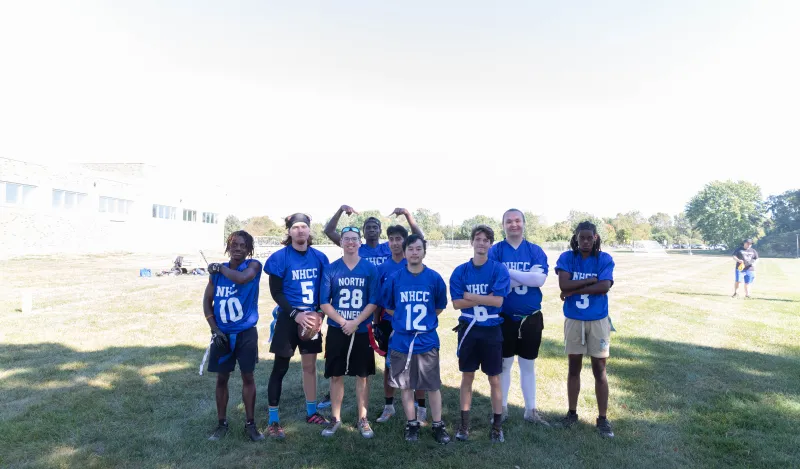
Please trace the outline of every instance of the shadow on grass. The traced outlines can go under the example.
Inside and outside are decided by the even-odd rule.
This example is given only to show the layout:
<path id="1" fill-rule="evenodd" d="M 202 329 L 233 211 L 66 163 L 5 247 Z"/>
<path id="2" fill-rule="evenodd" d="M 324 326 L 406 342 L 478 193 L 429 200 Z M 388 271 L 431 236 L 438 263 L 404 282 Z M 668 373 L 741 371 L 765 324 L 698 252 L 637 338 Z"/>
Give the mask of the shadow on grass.
<path id="1" fill-rule="evenodd" d="M 721 297 L 731 298 L 731 295 L 718 293 L 701 293 L 697 292 L 677 291 L 665 291 L 665 293 L 681 295 L 686 296 L 698 296 Z M 744 300 L 749 301 L 760 301 L 783 302 L 796 302 L 800 303 L 800 300 L 796 300 L 785 298 L 769 298 L 761 297 L 756 295 Z"/>
<path id="2" fill-rule="evenodd" d="M 473 393 L 471 442 L 440 447 L 432 440 L 429 427 L 423 430 L 420 442 L 412 446 L 402 440 L 404 420 L 397 392 L 397 415 L 387 424 L 373 423 L 384 403 L 380 372 L 370 380 L 371 403 L 369 413 L 377 437 L 365 441 L 355 429 L 354 381 L 345 379 L 344 425 L 333 439 L 322 439 L 319 426 L 305 424 L 300 362 L 293 361 L 284 383 L 280 412 L 288 440 L 251 443 L 243 436 L 244 411 L 240 399 L 241 384 L 235 375 L 231 379 L 228 417 L 232 428 L 227 439 L 213 444 L 204 439 L 215 424 L 214 375 L 197 376 L 203 348 L 186 345 L 143 347 L 114 347 L 85 353 L 54 343 L 16 345 L 0 344 L 0 421 L 3 437 L 0 441 L 0 467 L 234 467 L 249 466 L 345 468 L 402 467 L 579 467 L 637 466 L 647 461 L 660 467 L 707 466 L 796 467 L 800 461 L 797 450 L 800 349 L 790 349 L 784 357 L 735 350 L 698 347 L 683 343 L 636 338 L 615 339 L 608 369 L 616 388 L 612 387 L 612 405 L 627 407 L 625 414 L 614 421 L 618 435 L 613 441 L 601 440 L 588 422 L 571 431 L 541 428 L 522 421 L 522 408 L 511 406 L 505 445 L 491 445 L 488 441 L 490 402 L 488 396 Z M 266 384 L 273 362 L 263 359 L 256 368 L 258 426 L 266 427 Z M 453 434 L 459 418 L 459 383 L 443 385 L 444 418 Z M 564 360 L 562 343 L 545 339 L 540 358 Z M 583 393 L 593 393 L 591 373 L 584 369 Z M 320 396 L 327 388 L 327 381 L 320 378 Z"/>

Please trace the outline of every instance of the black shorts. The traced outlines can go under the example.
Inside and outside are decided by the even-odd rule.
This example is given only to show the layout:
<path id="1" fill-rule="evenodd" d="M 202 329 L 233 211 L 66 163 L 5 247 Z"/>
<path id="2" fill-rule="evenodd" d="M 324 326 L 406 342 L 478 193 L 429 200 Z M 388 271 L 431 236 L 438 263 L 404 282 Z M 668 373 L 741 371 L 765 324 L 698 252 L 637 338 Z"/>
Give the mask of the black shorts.
<path id="1" fill-rule="evenodd" d="M 258 361 L 258 334 L 256 326 L 244 331 L 237 333 L 233 351 L 231 354 L 230 346 L 220 347 L 213 343 L 211 344 L 208 363 L 208 372 L 229 373 L 234 371 L 236 362 L 238 361 L 241 373 L 245 374 L 254 372 L 255 366 Z M 233 339 L 229 333 L 228 336 L 230 345 Z M 220 362 L 224 357 L 224 361 Z"/>
<path id="2" fill-rule="evenodd" d="M 310 354 L 317 354 L 322 352 L 322 336 L 321 332 L 313 339 L 306 341 L 301 341 L 298 334 L 296 322 L 287 316 L 279 316 L 276 323 L 272 341 L 270 347 L 270 352 L 280 357 L 292 357 L 296 348 L 299 348 L 301 355 Z"/>
<path id="3" fill-rule="evenodd" d="M 377 326 L 381 331 L 383 335 L 383 340 L 379 344 L 380 350 L 384 352 L 388 352 L 389 341 L 389 337 L 392 335 L 393 329 L 391 320 L 381 319 Z"/>
<path id="4" fill-rule="evenodd" d="M 502 314 L 504 321 L 502 324 L 503 338 L 503 358 L 512 357 L 516 355 L 522 358 L 532 360 L 538 357 L 540 347 L 542 339 L 543 323 L 543 315 L 540 311 L 529 316 L 523 317 L 522 321 L 515 321 L 509 316 Z"/>
<path id="5" fill-rule="evenodd" d="M 343 376 L 349 376 L 366 377 L 375 374 L 375 367 L 374 352 L 370 345 L 368 333 L 356 333 L 351 336 L 346 335 L 339 327 L 328 326 L 325 344 L 325 367 L 324 378 Z M 352 349 L 350 349 L 351 339 L 352 337 Z"/>
<path id="6" fill-rule="evenodd" d="M 468 326 L 467 322 L 459 321 L 458 343 L 462 345 L 458 351 L 459 367 L 460 372 L 476 372 L 480 368 L 487 376 L 495 376 L 501 374 L 502 370 L 503 334 L 501 325 L 485 326 L 474 325 L 464 338 L 464 334 Z"/>

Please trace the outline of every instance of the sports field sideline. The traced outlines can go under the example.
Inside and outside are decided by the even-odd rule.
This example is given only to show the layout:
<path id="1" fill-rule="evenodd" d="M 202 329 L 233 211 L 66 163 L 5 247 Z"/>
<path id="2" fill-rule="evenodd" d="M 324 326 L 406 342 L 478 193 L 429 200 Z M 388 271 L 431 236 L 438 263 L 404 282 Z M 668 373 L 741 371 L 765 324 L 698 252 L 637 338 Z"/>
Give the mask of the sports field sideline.
<path id="1" fill-rule="evenodd" d="M 318 467 L 322 468 L 423 467 L 800 467 L 800 260 L 762 259 L 752 300 L 732 299 L 733 261 L 727 256 L 672 254 L 662 258 L 612 252 L 616 261 L 615 284 L 610 293 L 610 311 L 615 327 L 608 366 L 610 389 L 609 415 L 617 436 L 612 440 L 601 440 L 594 427 L 596 409 L 591 371 L 586 359 L 578 411 L 582 424 L 576 429 L 540 428 L 523 421 L 516 364 L 509 402 L 511 417 L 505 425 L 506 443 L 493 445 L 488 442 L 488 384 L 480 372 L 476 378 L 471 442 L 436 446 L 426 428 L 416 446 L 403 441 L 403 420 L 397 416 L 388 424 L 373 423 L 383 404 L 380 372 L 371 381 L 371 417 L 376 438 L 364 441 L 355 429 L 353 380 L 347 380 L 342 430 L 332 439 L 320 438 L 319 427 L 305 424 L 298 356 L 285 380 L 281 407 L 287 440 L 252 443 L 242 435 L 241 380 L 231 379 L 229 419 L 232 431 L 225 440 L 213 443 L 205 439 L 216 423 L 213 375 L 198 376 L 198 367 L 209 336 L 200 303 L 207 276 L 137 278 L 139 267 L 170 268 L 171 256 L 112 255 L 33 258 L 5 261 L 0 280 L 0 467 Z M 552 271 L 544 290 L 545 337 L 537 364 L 538 408 L 553 422 L 565 413 L 567 360 L 563 352 L 563 320 L 555 276 Z M 457 422 L 459 374 L 455 352 L 455 312 L 450 308 L 441 315 L 440 329 L 445 422 L 451 430 Z M 266 383 L 272 364 L 266 341 L 273 302 L 263 281 L 260 298 L 260 360 L 256 369 L 258 427 L 266 427 Z M 446 278 L 472 254 L 470 249 L 430 250 L 425 263 Z M 20 312 L 21 290 L 33 288 L 33 314 Z M 559 253 L 548 252 L 551 270 Z M 336 249 L 327 251 L 332 260 L 338 257 Z M 321 380 L 321 393 L 327 390 L 327 381 Z M 219 252 L 208 261 L 223 259 Z"/>

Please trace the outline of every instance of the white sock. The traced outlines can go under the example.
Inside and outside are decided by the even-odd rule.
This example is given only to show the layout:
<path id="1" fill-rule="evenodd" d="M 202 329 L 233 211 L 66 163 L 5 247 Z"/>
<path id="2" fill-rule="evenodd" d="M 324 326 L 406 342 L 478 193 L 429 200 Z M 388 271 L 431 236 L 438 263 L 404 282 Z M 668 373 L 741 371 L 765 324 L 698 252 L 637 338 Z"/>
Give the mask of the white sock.
<path id="1" fill-rule="evenodd" d="M 535 364 L 535 360 L 530 360 L 520 357 L 518 358 L 520 369 L 520 377 L 521 387 L 524 399 L 526 410 L 531 410 L 536 408 L 536 385 Z"/>
<path id="2" fill-rule="evenodd" d="M 507 407 L 508 403 L 508 397 L 511 384 L 511 370 L 514 360 L 514 356 L 506 358 L 503 358 L 502 372 L 501 375 L 501 386 L 503 399 L 502 403 L 503 407 Z"/>

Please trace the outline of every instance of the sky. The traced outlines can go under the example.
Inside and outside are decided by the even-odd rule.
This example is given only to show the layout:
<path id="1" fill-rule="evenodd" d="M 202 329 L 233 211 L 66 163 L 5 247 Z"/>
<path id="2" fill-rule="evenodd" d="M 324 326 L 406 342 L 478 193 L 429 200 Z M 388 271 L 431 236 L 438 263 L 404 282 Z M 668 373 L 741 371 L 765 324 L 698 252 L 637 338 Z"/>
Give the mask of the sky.
<path id="1" fill-rule="evenodd" d="M 178 171 L 199 185 L 218 184 L 227 192 L 230 212 L 241 217 L 266 214 L 276 218 L 301 210 L 322 222 L 342 204 L 389 213 L 394 207 L 427 208 L 440 213 L 445 224 L 479 214 L 497 216 L 511 206 L 542 215 L 550 224 L 565 218 L 571 208 L 606 217 L 628 211 L 678 213 L 703 185 L 715 179 L 744 179 L 761 185 L 764 196 L 798 188 L 800 110 L 800 1 L 713 1 L 415 1 L 394 2 L 148 1 L 66 1 L 2 2 L 0 10 L 0 156 L 40 162 L 147 162 Z"/>

